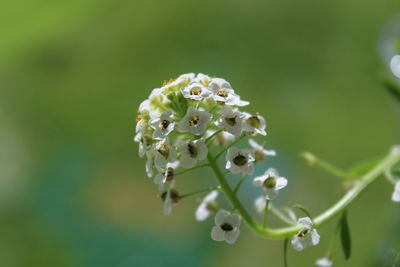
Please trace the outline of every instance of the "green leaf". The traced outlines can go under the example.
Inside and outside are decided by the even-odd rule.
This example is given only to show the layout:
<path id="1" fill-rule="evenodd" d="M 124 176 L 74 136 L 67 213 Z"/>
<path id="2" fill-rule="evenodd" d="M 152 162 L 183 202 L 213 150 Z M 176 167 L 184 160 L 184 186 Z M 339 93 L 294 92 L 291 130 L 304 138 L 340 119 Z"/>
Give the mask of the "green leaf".
<path id="1" fill-rule="evenodd" d="M 340 225 L 340 232 L 342 248 L 344 253 L 345 259 L 348 260 L 351 256 L 351 242 L 350 231 L 348 222 L 347 217 L 347 213 L 348 212 L 344 211 L 339 223 Z"/>

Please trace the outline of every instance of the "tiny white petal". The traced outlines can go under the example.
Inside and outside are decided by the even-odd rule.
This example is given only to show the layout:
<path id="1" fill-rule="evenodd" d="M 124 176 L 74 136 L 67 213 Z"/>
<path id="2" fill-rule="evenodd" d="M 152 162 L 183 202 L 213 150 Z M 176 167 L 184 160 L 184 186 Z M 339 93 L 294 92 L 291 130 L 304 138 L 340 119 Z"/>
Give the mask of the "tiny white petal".
<path id="1" fill-rule="evenodd" d="M 278 190 L 282 189 L 282 188 L 286 187 L 288 182 L 286 178 L 282 177 L 277 177 L 276 180 L 276 185 L 275 189 Z"/>
<path id="2" fill-rule="evenodd" d="M 393 191 L 392 197 L 392 201 L 396 202 L 400 202 L 400 181 L 398 181 L 395 186 L 394 193 Z"/>
<path id="3" fill-rule="evenodd" d="M 220 225 L 223 224 L 224 221 L 226 217 L 230 215 L 230 213 L 228 211 L 224 210 L 219 210 L 216 215 L 215 218 L 215 223 L 216 225 Z"/>
<path id="4" fill-rule="evenodd" d="M 264 191 L 265 197 L 267 200 L 271 200 L 275 199 L 278 194 L 278 191 L 269 189 L 267 188 L 265 188 Z"/>
<path id="5" fill-rule="evenodd" d="M 306 246 L 297 235 L 293 236 L 291 243 L 294 249 L 298 251 L 302 251 Z"/>
<path id="6" fill-rule="evenodd" d="M 310 230 L 310 234 L 311 240 L 310 245 L 315 246 L 320 243 L 320 237 L 316 229 L 312 229 Z"/>
<path id="7" fill-rule="evenodd" d="M 298 224 L 306 229 L 311 229 L 313 224 L 311 219 L 308 217 L 303 217 L 298 219 Z"/>
<path id="8" fill-rule="evenodd" d="M 267 178 L 265 177 L 267 176 L 261 175 L 263 176 L 258 176 L 254 178 L 253 183 L 254 186 L 261 187 L 263 186 L 263 184 Z"/>
<path id="9" fill-rule="evenodd" d="M 316 265 L 320 267 L 331 267 L 333 263 L 331 259 L 328 257 L 324 257 L 316 260 Z"/>
<path id="10" fill-rule="evenodd" d="M 204 221 L 205 220 L 209 217 L 210 213 L 208 209 L 207 208 L 207 204 L 204 202 L 202 202 L 198 207 L 195 214 L 196 220 L 200 221 Z"/>
<path id="11" fill-rule="evenodd" d="M 224 241 L 225 239 L 225 231 L 224 231 L 219 227 L 221 226 L 215 226 L 212 228 L 211 235 L 212 239 L 216 241 Z"/>
<path id="12" fill-rule="evenodd" d="M 263 213 L 265 210 L 266 205 L 266 201 L 265 197 L 261 196 L 260 196 L 258 197 L 257 197 L 254 203 L 255 208 L 258 213 Z"/>
<path id="13" fill-rule="evenodd" d="M 236 241 L 240 234 L 240 229 L 236 228 L 238 229 L 235 229 L 231 231 L 225 233 L 225 239 L 227 243 L 232 244 Z"/>

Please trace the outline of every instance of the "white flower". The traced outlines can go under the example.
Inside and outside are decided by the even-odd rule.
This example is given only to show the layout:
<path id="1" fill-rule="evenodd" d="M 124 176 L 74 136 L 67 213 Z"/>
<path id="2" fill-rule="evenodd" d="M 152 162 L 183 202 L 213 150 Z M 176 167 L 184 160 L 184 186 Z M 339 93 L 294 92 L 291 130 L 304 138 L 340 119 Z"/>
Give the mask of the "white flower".
<path id="1" fill-rule="evenodd" d="M 181 89 L 183 96 L 190 99 L 199 101 L 200 100 L 205 99 L 211 96 L 212 94 L 212 92 L 207 88 L 200 83 L 192 83 L 187 86 Z"/>
<path id="2" fill-rule="evenodd" d="M 161 169 L 165 167 L 166 166 L 168 162 L 172 162 L 175 161 L 176 157 L 176 152 L 175 147 L 169 144 L 168 139 L 165 139 L 154 145 L 154 162 L 157 169 Z"/>
<path id="3" fill-rule="evenodd" d="M 210 81 L 209 87 L 213 92 L 214 93 L 213 98 L 216 102 L 221 102 L 226 104 L 227 105 L 241 106 L 245 106 L 249 104 L 249 102 L 241 100 L 239 95 L 235 94 L 234 90 L 232 89 L 230 84 L 225 80 L 220 78 L 215 78 Z"/>
<path id="4" fill-rule="evenodd" d="M 162 113 L 160 117 L 152 119 L 149 123 L 150 125 L 154 130 L 153 134 L 153 138 L 157 140 L 161 140 L 167 137 L 167 135 L 173 131 L 175 123 L 174 123 L 173 119 L 173 115 L 172 111 L 166 111 Z"/>
<path id="5" fill-rule="evenodd" d="M 217 134 L 213 140 L 213 143 L 220 146 L 227 145 L 227 144 L 235 139 L 235 136 L 227 132 L 223 131 L 218 134 Z M 213 130 L 207 130 L 206 133 L 206 137 L 209 137 L 217 131 Z"/>
<path id="6" fill-rule="evenodd" d="M 174 177 L 175 171 L 179 165 L 179 163 L 178 161 L 174 161 L 176 162 L 168 163 L 167 164 L 165 168 L 161 170 L 161 172 L 157 174 L 154 178 L 154 183 L 158 185 L 158 189 L 161 191 L 163 190 L 164 186 L 167 182 L 172 182 L 172 181 Z"/>
<path id="7" fill-rule="evenodd" d="M 265 156 L 276 156 L 276 152 L 273 150 L 265 150 L 263 145 L 259 145 L 255 140 L 251 139 L 248 140 L 249 144 L 253 149 L 253 157 L 255 158 L 255 162 L 262 162 L 265 160 Z"/>
<path id="8" fill-rule="evenodd" d="M 200 73 L 191 81 L 193 82 L 200 83 L 204 85 L 205 86 L 209 86 L 207 85 L 211 82 L 211 78 L 207 75 Z"/>
<path id="9" fill-rule="evenodd" d="M 275 198 L 278 194 L 278 191 L 286 186 L 288 182 L 286 178 L 282 177 L 280 177 L 276 170 L 272 168 L 270 168 L 262 175 L 254 178 L 253 183 L 253 185 L 259 187 L 263 187 L 264 192 L 266 200 L 271 200 Z"/>
<path id="10" fill-rule="evenodd" d="M 250 135 L 256 135 L 257 133 L 265 136 L 267 134 L 265 130 L 266 126 L 265 118 L 259 115 L 252 115 L 248 113 L 244 113 L 245 118 L 244 119 L 245 123 L 244 124 L 243 131 Z"/>
<path id="11" fill-rule="evenodd" d="M 240 112 L 235 109 L 235 110 L 228 106 L 223 106 L 220 112 L 222 114 L 219 118 L 215 123 L 215 125 L 236 136 L 240 136 L 242 132 L 243 128 L 243 122 L 244 114 Z"/>
<path id="12" fill-rule="evenodd" d="M 197 110 L 193 107 L 189 107 L 186 114 L 179 123 L 178 127 L 179 131 L 184 132 L 190 132 L 196 135 L 200 135 L 204 133 L 206 129 L 207 125 L 211 120 L 213 116 L 209 113 L 204 111 Z"/>
<path id="13" fill-rule="evenodd" d="M 256 211 L 261 214 L 265 211 L 266 204 L 266 200 L 264 196 L 260 196 L 256 198 L 254 202 L 254 206 Z"/>
<path id="14" fill-rule="evenodd" d="M 151 137 L 148 137 L 145 135 L 140 131 L 135 135 L 134 140 L 135 142 L 139 143 L 139 155 L 141 158 L 145 155 L 147 151 L 149 151 L 151 147 L 150 142 Z"/>
<path id="15" fill-rule="evenodd" d="M 216 241 L 225 241 L 230 244 L 234 243 L 237 239 L 240 233 L 240 228 L 239 230 L 241 219 L 240 221 L 240 216 L 236 214 L 232 214 L 227 211 L 223 210 L 219 210 L 215 217 L 215 224 L 217 225 L 212 228 L 211 235 L 212 239 Z"/>
<path id="16" fill-rule="evenodd" d="M 198 207 L 195 213 L 196 220 L 200 221 L 204 221 L 205 220 L 210 216 L 211 212 L 214 212 L 216 209 L 216 203 L 215 201 L 218 196 L 218 191 L 213 191 L 206 195 Z"/>
<path id="17" fill-rule="evenodd" d="M 146 155 L 147 159 L 145 167 L 147 176 L 150 178 L 154 176 L 154 169 L 156 168 L 155 164 L 155 160 L 154 151 L 150 150 L 151 151 L 146 152 Z"/>
<path id="18" fill-rule="evenodd" d="M 317 266 L 324 267 L 331 267 L 333 263 L 331 259 L 329 258 L 331 257 L 326 256 L 322 258 L 316 260 L 316 262 L 315 262 Z"/>
<path id="19" fill-rule="evenodd" d="M 396 202 L 400 202 L 400 181 L 396 181 L 398 182 L 396 183 L 394 191 L 392 195 L 392 201 Z"/>
<path id="20" fill-rule="evenodd" d="M 208 148 L 205 144 L 203 139 L 199 139 L 194 141 L 190 140 L 186 141 L 180 143 L 179 148 L 179 150 L 181 154 L 181 166 L 185 168 L 190 168 L 194 166 L 198 162 L 196 161 L 204 160 L 206 157 L 208 152 Z"/>
<path id="21" fill-rule="evenodd" d="M 318 244 L 320 240 L 320 237 L 317 231 L 317 230 L 312 228 L 313 223 L 309 217 L 303 217 L 298 220 L 298 224 L 304 228 L 297 234 L 292 238 L 291 243 L 295 250 L 300 251 L 307 247 L 308 246 L 314 246 Z"/>
<path id="22" fill-rule="evenodd" d="M 226 169 L 230 170 L 232 173 L 236 174 L 241 173 L 245 173 L 250 175 L 254 173 L 254 159 L 252 155 L 251 150 L 242 150 L 238 148 L 234 147 L 230 147 L 232 148 L 229 148 L 226 157 L 227 162 L 226 165 Z"/>
<path id="23" fill-rule="evenodd" d="M 179 199 L 180 199 L 178 191 L 173 188 L 174 186 L 174 182 L 171 182 L 171 183 L 168 189 L 162 194 L 161 195 L 161 199 L 162 199 L 164 203 L 163 212 L 164 215 L 170 215 L 171 213 L 172 208 L 172 204 L 174 204 L 178 203 Z"/>

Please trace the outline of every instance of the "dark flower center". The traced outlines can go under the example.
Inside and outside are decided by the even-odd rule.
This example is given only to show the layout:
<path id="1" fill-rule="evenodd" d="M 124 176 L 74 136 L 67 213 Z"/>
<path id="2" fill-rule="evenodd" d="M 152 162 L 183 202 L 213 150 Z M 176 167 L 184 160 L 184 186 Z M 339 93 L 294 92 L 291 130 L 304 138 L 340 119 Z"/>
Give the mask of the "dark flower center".
<path id="1" fill-rule="evenodd" d="M 302 231 L 298 233 L 298 237 L 304 238 L 302 237 L 304 237 L 309 233 L 309 229 L 306 229 L 302 230 Z"/>
<path id="2" fill-rule="evenodd" d="M 190 142 L 189 142 L 187 146 L 187 147 L 190 157 L 195 158 L 198 154 L 198 150 L 194 144 Z"/>
<path id="3" fill-rule="evenodd" d="M 234 164 L 238 166 L 242 166 L 246 164 L 247 163 L 247 159 L 246 157 L 242 155 L 240 155 L 236 156 L 233 160 Z"/>
<path id="4" fill-rule="evenodd" d="M 257 149 L 255 150 L 254 151 L 255 161 L 258 162 L 263 162 L 265 159 L 265 153 L 264 155 L 263 151 Z"/>
<path id="5" fill-rule="evenodd" d="M 168 181 L 172 181 L 174 177 L 174 169 L 170 167 L 166 170 L 165 174 L 167 182 Z"/>
<path id="6" fill-rule="evenodd" d="M 170 121 L 166 120 L 162 120 L 161 125 L 161 127 L 159 127 L 163 130 L 166 130 L 170 124 Z"/>
<path id="7" fill-rule="evenodd" d="M 197 115 L 194 116 L 193 115 L 189 121 L 189 125 L 191 126 L 193 126 L 197 125 L 200 120 L 200 117 Z"/>
<path id="8" fill-rule="evenodd" d="M 237 124 L 236 120 L 236 116 L 234 117 L 226 117 L 225 120 L 228 125 L 232 127 L 236 125 Z"/>
<path id="9" fill-rule="evenodd" d="M 226 98 L 228 97 L 228 92 L 227 91 L 223 89 L 219 89 L 217 92 L 217 95 L 221 97 Z"/>
<path id="10" fill-rule="evenodd" d="M 160 146 L 157 151 L 163 156 L 166 158 L 168 158 L 170 150 L 169 149 L 168 145 L 164 144 L 160 145 Z"/>
<path id="11" fill-rule="evenodd" d="M 177 203 L 179 200 L 180 199 L 178 191 L 175 189 L 170 189 L 170 198 L 172 202 L 173 203 Z M 165 202 L 167 197 L 168 191 L 166 191 L 162 193 L 160 197 L 161 197 L 162 201 Z"/>
<path id="12" fill-rule="evenodd" d="M 233 230 L 234 229 L 232 225 L 227 223 L 225 223 L 221 225 L 220 228 L 224 231 L 228 232 Z"/>
<path id="13" fill-rule="evenodd" d="M 246 123 L 251 126 L 257 129 L 260 128 L 261 124 L 260 119 L 256 116 L 252 116 L 246 120 Z"/>
<path id="14" fill-rule="evenodd" d="M 200 95 L 202 93 L 202 89 L 199 87 L 195 87 L 190 90 L 190 95 Z"/>
<path id="15" fill-rule="evenodd" d="M 265 187 L 269 189 L 274 189 L 276 186 L 276 179 L 274 177 L 270 177 L 266 179 L 263 184 L 264 186 Z"/>

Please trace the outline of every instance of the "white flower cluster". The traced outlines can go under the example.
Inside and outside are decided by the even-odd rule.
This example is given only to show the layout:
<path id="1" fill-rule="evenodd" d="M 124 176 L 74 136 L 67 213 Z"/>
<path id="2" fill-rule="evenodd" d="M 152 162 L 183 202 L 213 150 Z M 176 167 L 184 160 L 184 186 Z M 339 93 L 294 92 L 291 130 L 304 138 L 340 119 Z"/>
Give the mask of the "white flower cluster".
<path id="1" fill-rule="evenodd" d="M 266 135 L 266 121 L 262 115 L 245 112 L 239 109 L 250 104 L 240 97 L 226 80 L 205 75 L 189 73 L 164 83 L 162 87 L 154 89 L 148 98 L 139 105 L 135 139 L 139 144 L 139 156 L 147 158 L 146 173 L 157 185 L 164 203 L 164 214 L 170 215 L 172 204 L 177 203 L 182 197 L 175 188 L 176 181 L 175 177 L 184 169 L 195 168 L 199 163 L 207 158 L 212 145 L 227 147 L 225 168 L 234 174 L 245 174 L 250 175 L 254 173 L 254 164 L 265 160 L 266 156 L 275 156 L 275 152 L 267 149 L 250 138 L 249 143 L 251 149 L 242 149 L 232 146 L 234 140 L 242 136 Z M 216 213 L 215 222 L 216 226 L 212 229 L 212 238 L 218 241 L 235 242 L 240 232 L 240 215 L 222 210 Z M 269 200 L 275 198 L 279 190 L 286 186 L 287 180 L 279 175 L 274 169 L 268 169 L 265 174 L 255 179 L 253 184 L 263 188 L 264 198 Z M 212 191 L 203 200 L 196 211 L 195 215 L 197 220 L 202 221 L 208 218 L 213 212 L 217 212 L 217 203 L 218 191 Z"/>

